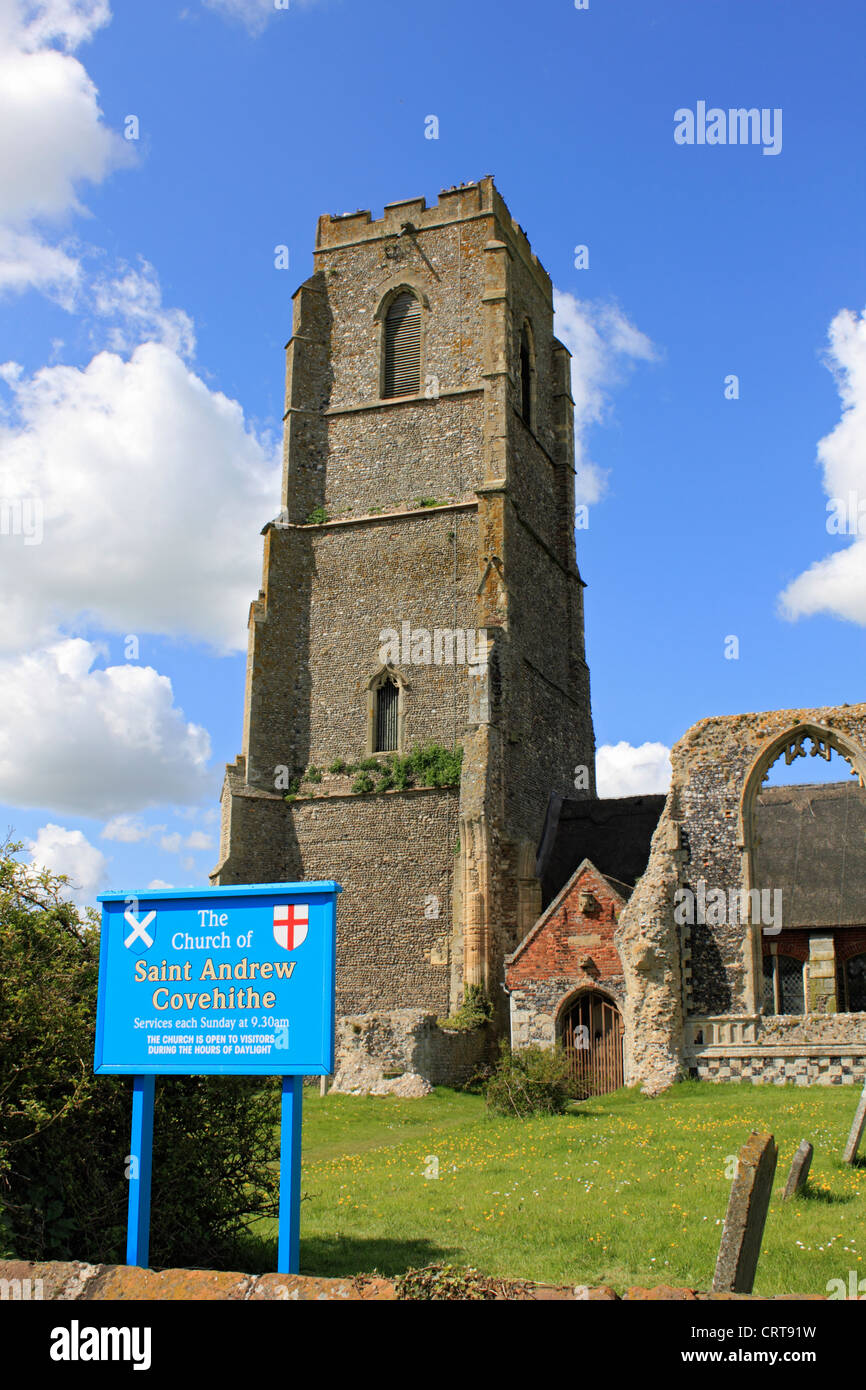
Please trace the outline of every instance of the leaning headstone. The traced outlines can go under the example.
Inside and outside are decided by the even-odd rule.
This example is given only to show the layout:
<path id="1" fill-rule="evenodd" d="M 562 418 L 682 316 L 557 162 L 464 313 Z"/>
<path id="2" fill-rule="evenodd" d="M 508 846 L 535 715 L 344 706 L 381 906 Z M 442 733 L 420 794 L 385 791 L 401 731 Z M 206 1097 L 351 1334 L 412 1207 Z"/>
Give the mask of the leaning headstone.
<path id="1" fill-rule="evenodd" d="M 732 1184 L 712 1287 L 713 1292 L 751 1293 L 753 1285 L 770 1198 L 778 1155 L 773 1136 L 753 1132 L 738 1154 L 737 1174 Z"/>
<path id="2" fill-rule="evenodd" d="M 843 1156 L 843 1160 L 847 1163 L 851 1163 L 855 1161 L 866 1123 L 866 1086 L 864 1086 Z"/>
<path id="3" fill-rule="evenodd" d="M 804 1140 L 798 1148 L 793 1160 L 783 1195 L 783 1201 L 795 1196 L 805 1187 L 813 1155 L 813 1145 Z"/>

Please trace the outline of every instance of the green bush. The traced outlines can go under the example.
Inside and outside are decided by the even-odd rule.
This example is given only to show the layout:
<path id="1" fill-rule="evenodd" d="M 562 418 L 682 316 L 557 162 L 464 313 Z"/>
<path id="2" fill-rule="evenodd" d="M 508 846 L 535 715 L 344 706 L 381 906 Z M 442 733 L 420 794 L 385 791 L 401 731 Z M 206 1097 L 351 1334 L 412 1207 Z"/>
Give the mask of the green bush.
<path id="1" fill-rule="evenodd" d="M 316 767 L 311 765 L 307 770 L 305 776 L 305 781 L 313 783 L 321 783 L 322 779 L 322 771 Z"/>
<path id="2" fill-rule="evenodd" d="M 577 1092 L 564 1051 L 558 1046 L 549 1050 L 535 1045 L 513 1051 L 503 1038 L 498 1063 L 486 1086 L 486 1099 L 488 1108 L 498 1114 L 513 1115 L 523 1118 L 535 1114 L 562 1114 Z"/>
<path id="3" fill-rule="evenodd" d="M 326 524 L 329 518 L 324 507 L 318 506 L 311 511 L 306 520 L 306 524 L 311 525 L 319 525 Z"/>
<path id="4" fill-rule="evenodd" d="M 300 789 L 301 780 L 299 776 L 295 775 L 289 780 L 287 790 L 284 796 L 284 800 L 290 803 L 297 799 Z"/>
<path id="5" fill-rule="evenodd" d="M 462 1003 L 453 1015 L 437 1019 L 438 1025 L 446 1031 L 472 1031 L 483 1026 L 490 1021 L 492 1014 L 492 1006 L 486 997 L 482 985 L 466 985 Z"/>
<path id="6" fill-rule="evenodd" d="M 329 767 L 328 771 L 333 774 L 342 774 L 347 772 L 350 770 L 346 763 L 341 759 L 336 759 Z"/>
<path id="7" fill-rule="evenodd" d="M 367 757 L 357 765 L 358 775 L 352 789 L 356 793 L 382 792 L 390 789 L 403 790 L 415 786 L 450 786 L 459 783 L 462 760 L 462 748 L 449 749 L 435 743 L 415 750 L 402 757 L 394 754 L 384 758 Z M 380 781 L 374 782 L 368 774 L 376 772 Z M 352 767 L 344 766 L 343 771 L 352 772 Z M 330 771 L 337 771 L 337 764 L 333 764 Z"/>
<path id="8" fill-rule="evenodd" d="M 413 751 L 402 760 L 410 779 L 418 785 L 439 787 L 459 784 L 460 778 L 463 752 L 462 748 L 448 749 L 440 745 L 431 744 Z"/>
<path id="9" fill-rule="evenodd" d="M 0 1257 L 123 1262 L 128 1194 L 126 1163 L 130 1140 L 132 1082 L 130 1077 L 92 1075 L 100 929 L 94 911 L 84 922 L 66 896 L 66 878 L 34 870 L 13 857 L 21 847 L 8 842 L 0 848 Z M 275 1080 L 243 1077 L 179 1077 L 159 1079 L 156 1091 L 150 1259 L 154 1266 L 240 1267 L 249 1223 L 276 1214 L 277 1194 L 275 1127 L 279 1116 L 279 1091 Z"/>

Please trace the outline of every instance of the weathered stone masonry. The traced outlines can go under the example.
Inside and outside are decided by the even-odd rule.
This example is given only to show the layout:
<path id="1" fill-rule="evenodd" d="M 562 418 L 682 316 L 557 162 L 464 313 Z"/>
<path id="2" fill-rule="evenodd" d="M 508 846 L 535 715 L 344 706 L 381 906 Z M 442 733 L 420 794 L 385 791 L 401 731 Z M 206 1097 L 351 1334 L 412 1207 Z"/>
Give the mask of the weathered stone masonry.
<path id="1" fill-rule="evenodd" d="M 339 918 L 338 1007 L 341 1013 L 412 1007 L 443 1013 L 460 1002 L 466 982 L 484 985 L 501 1010 L 502 962 L 537 918 L 541 899 L 534 875 L 535 850 L 550 792 L 573 792 L 574 766 L 587 766 L 593 793 L 594 748 L 583 637 L 583 587 L 574 552 L 573 412 L 567 350 L 553 336 L 552 284 L 489 178 L 444 192 L 432 208 L 419 199 L 389 205 L 377 222 L 367 212 L 318 220 L 315 273 L 297 291 L 287 361 L 283 491 L 280 516 L 265 527 L 262 589 L 251 608 L 243 747 L 225 780 L 219 884 L 329 876 L 343 883 Z M 294 775 L 342 759 L 357 764 L 369 750 L 368 690 L 381 666 L 379 634 L 406 621 L 414 628 L 485 631 L 488 647 L 487 667 L 474 676 L 463 665 L 401 663 L 394 671 L 400 682 L 403 750 L 432 742 L 465 749 L 460 787 L 354 796 L 323 783 L 316 795 L 287 805 L 274 777 L 281 766 Z M 383 327 L 390 299 L 407 289 L 421 305 L 420 392 L 387 400 L 381 395 Z M 520 338 L 531 343 L 531 416 L 523 411 Z"/>

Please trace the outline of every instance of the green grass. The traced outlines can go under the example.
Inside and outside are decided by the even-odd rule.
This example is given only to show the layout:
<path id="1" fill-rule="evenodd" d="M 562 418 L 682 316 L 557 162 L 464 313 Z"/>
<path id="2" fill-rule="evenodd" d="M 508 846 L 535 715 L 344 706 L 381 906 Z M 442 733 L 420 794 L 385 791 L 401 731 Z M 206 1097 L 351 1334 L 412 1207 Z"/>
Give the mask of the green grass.
<path id="1" fill-rule="evenodd" d="M 522 1121 L 489 1117 L 481 1097 L 439 1089 L 423 1100 L 305 1095 L 301 1270 L 309 1274 L 337 1276 L 376 1271 L 389 1277 L 432 1262 L 467 1264 L 493 1276 L 625 1287 L 660 1283 L 710 1288 L 731 1182 L 725 1166 L 755 1127 L 775 1134 L 779 1161 L 754 1292 L 825 1294 L 829 1279 L 866 1278 L 866 1166 L 848 1167 L 839 1159 L 858 1098 L 856 1088 L 810 1088 L 682 1083 L 654 1102 L 631 1090 L 586 1102 L 563 1116 Z M 785 1204 L 780 1200 L 793 1154 L 803 1138 L 816 1146 L 807 1193 Z M 257 1232 L 262 1267 L 274 1268 L 276 1223 L 262 1223 Z M 424 1178 L 429 1154 L 439 1159 L 439 1180 Z"/>

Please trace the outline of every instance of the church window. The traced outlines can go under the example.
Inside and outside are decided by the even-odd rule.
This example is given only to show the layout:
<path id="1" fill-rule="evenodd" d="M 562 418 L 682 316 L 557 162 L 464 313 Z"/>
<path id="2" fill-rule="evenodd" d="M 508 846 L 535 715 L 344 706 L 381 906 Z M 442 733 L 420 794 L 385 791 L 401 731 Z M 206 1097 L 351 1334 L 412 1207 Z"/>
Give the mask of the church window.
<path id="1" fill-rule="evenodd" d="M 399 687 L 394 677 L 388 677 L 378 687 L 376 691 L 375 715 L 374 752 L 398 751 L 398 725 Z"/>
<path id="2" fill-rule="evenodd" d="M 418 300 L 410 291 L 403 291 L 396 296 L 388 308 L 384 325 L 384 363 L 382 395 L 386 398 L 417 394 L 420 386 L 421 308 Z"/>
<path id="3" fill-rule="evenodd" d="M 837 1011 L 847 1013 L 866 1012 L 866 953 L 860 953 L 839 964 L 837 971 Z"/>
<path id="4" fill-rule="evenodd" d="M 801 1015 L 805 1013 L 805 995 L 803 963 L 793 957 L 783 954 L 770 954 L 763 957 L 764 992 L 763 1005 L 765 1014 L 788 1014 Z"/>

